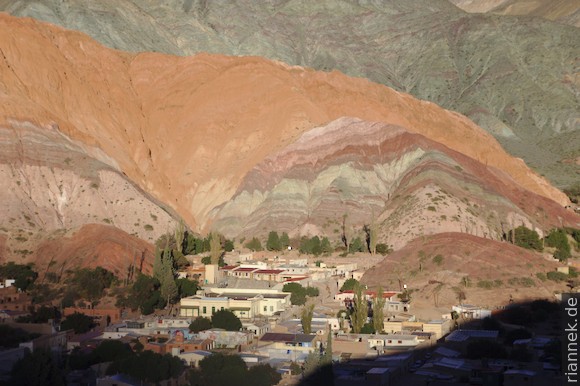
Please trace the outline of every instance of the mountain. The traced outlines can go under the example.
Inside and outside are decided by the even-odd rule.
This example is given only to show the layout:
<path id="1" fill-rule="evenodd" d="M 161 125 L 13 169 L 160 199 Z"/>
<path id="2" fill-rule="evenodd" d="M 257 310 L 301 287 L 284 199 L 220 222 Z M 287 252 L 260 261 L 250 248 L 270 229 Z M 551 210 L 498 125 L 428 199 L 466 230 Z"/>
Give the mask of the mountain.
<path id="1" fill-rule="evenodd" d="M 577 182 L 580 171 L 580 132 L 578 64 L 580 45 L 577 28 L 543 19 L 524 16 L 501 16 L 493 14 L 468 14 L 446 0 L 432 0 L 426 4 L 423 0 L 363 1 L 326 0 L 313 2 L 305 0 L 276 0 L 265 2 L 242 0 L 223 2 L 199 0 L 136 1 L 70 0 L 65 2 L 57 0 L 0 0 L 0 9 L 19 16 L 29 16 L 85 32 L 106 45 L 127 51 L 154 51 L 184 56 L 204 52 L 237 55 L 256 55 L 325 71 L 336 69 L 353 76 L 364 77 L 464 114 L 496 137 L 511 154 L 522 158 L 532 167 L 562 188 Z M 479 2 L 517 14 L 507 10 L 526 9 L 528 14 L 541 14 L 550 19 L 571 12 L 577 2 L 569 1 L 544 2 L 497 0 Z M 458 5 L 476 4 L 463 1 Z"/>
<path id="2" fill-rule="evenodd" d="M 68 31 L 36 21 L 1 15 L 0 20 L 0 65 L 1 83 L 0 126 L 31 127 L 38 132 L 47 133 L 51 130 L 88 149 L 113 169 L 116 176 L 126 176 L 143 190 L 181 215 L 190 226 L 203 232 L 211 227 L 211 211 L 233 197 L 248 172 L 268 156 L 292 143 L 306 131 L 342 117 L 350 117 L 402 127 L 509 176 L 510 183 L 564 205 L 568 199 L 519 160 L 509 156 L 491 136 L 463 116 L 364 79 L 352 78 L 337 72 L 320 72 L 254 57 L 237 58 L 206 54 L 192 57 L 179 57 L 151 53 L 131 54 L 105 48 L 83 34 Z M 126 232 L 133 233 L 154 217 L 139 203 L 127 225 Z M 114 208 L 119 197 L 103 196 L 109 207 Z M 58 187 L 61 178 L 56 176 L 55 199 L 64 195 Z M 56 161 L 67 166 L 66 155 L 59 155 Z M 122 225 L 121 219 L 108 215 L 109 220 Z M 82 216 L 88 205 L 79 203 Z M 86 191 L 91 191 L 89 182 L 83 182 Z M 165 231 L 162 226 L 154 226 L 155 231 Z"/>
<path id="3" fill-rule="evenodd" d="M 213 225 L 229 236 L 265 236 L 272 230 L 288 232 L 290 236 L 325 235 L 339 245 L 345 225 L 350 239 L 358 235 L 364 240 L 363 226 L 378 223 L 378 242 L 387 243 L 398 250 L 417 237 L 427 235 L 454 231 L 502 241 L 509 230 L 521 225 L 543 232 L 566 223 L 575 226 L 579 218 L 553 201 L 522 188 L 500 169 L 488 166 L 418 133 L 413 133 L 397 125 L 369 122 L 351 118 L 341 118 L 323 126 L 306 131 L 294 142 L 267 157 L 247 174 L 232 199 L 212 211 Z"/>
<path id="4" fill-rule="evenodd" d="M 450 0 L 452 3 L 465 11 L 472 13 L 491 13 L 501 15 L 512 15 L 541 17 L 549 20 L 580 27 L 580 4 L 574 0 L 546 0 L 542 1 L 536 0 Z"/>

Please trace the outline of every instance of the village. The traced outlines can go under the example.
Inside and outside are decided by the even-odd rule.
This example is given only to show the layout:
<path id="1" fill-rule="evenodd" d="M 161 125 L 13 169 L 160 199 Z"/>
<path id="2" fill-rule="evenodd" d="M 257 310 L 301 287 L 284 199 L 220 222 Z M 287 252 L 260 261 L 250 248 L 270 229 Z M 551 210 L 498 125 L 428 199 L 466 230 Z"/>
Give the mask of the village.
<path id="1" fill-rule="evenodd" d="M 76 334 L 71 330 L 64 330 L 52 321 L 42 324 L 16 322 L 16 318 L 26 314 L 28 297 L 13 285 L 15 280 L 7 280 L 0 289 L 0 316 L 2 323 L 38 336 L 13 348 L 0 351 L 0 378 L 8 380 L 13 365 L 29 351 L 48 349 L 61 360 L 75 350 L 93 350 L 105 341 L 116 340 L 133 347 L 179 358 L 186 367 L 197 368 L 201 361 L 217 352 L 240 356 L 249 368 L 259 364 L 268 364 L 279 374 L 283 385 L 298 384 L 312 372 L 312 357 L 330 356 L 334 385 L 363 385 L 468 384 L 517 386 L 550 384 L 560 372 L 553 349 L 559 330 L 543 328 L 541 334 L 510 324 L 499 324 L 492 316 L 496 311 L 474 305 L 458 304 L 430 318 L 424 315 L 434 315 L 415 308 L 406 284 L 401 288 L 367 289 L 358 282 L 366 270 L 372 268 L 373 259 L 316 261 L 311 257 L 290 253 L 279 255 L 268 253 L 231 251 L 224 255 L 224 265 L 202 264 L 200 256 L 193 256 L 187 268 L 176 273 L 179 278 L 194 279 L 202 285 L 195 295 L 183 297 L 173 306 L 146 316 L 131 314 L 116 307 L 65 307 L 62 316 L 82 313 L 94 319 L 96 326 L 86 333 Z M 67 380 L 68 385 L 136 385 L 141 383 L 122 374 L 107 374 L 102 363 L 86 369 L 69 372 Z M 191 328 L 196 320 L 209 319 L 223 309 L 232 312 L 240 321 L 241 328 L 233 331 L 220 328 Z M 360 307 L 361 298 L 368 310 L 359 328 L 354 328 L 353 309 Z M 299 296 L 283 288 L 315 289 L 306 296 Z M 177 379 L 164 384 L 188 384 Z M 502 354 L 495 358 L 489 347 Z M 378 303 L 382 310 L 373 309 Z"/>

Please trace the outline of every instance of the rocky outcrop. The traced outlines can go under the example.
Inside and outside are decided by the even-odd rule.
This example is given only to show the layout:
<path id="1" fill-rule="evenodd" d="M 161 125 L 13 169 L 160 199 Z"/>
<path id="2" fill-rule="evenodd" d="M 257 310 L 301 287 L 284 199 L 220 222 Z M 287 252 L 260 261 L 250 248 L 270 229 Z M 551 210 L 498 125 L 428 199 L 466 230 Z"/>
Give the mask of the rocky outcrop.
<path id="1" fill-rule="evenodd" d="M 68 31 L 33 20 L 0 15 L 0 63 L 1 85 L 0 124 L 6 126 L 13 122 L 31 122 L 35 127 L 53 128 L 84 146 L 99 149 L 99 159 L 124 173 L 141 188 L 180 213 L 189 224 L 202 231 L 210 226 L 208 214 L 213 208 L 226 202 L 235 194 L 244 176 L 268 155 L 292 142 L 304 132 L 343 116 L 349 116 L 403 127 L 487 165 L 496 167 L 511 176 L 513 183 L 563 204 L 567 202 L 566 197 L 519 160 L 509 156 L 491 136 L 463 116 L 363 79 L 352 78 L 337 72 L 324 73 L 253 57 L 227 57 L 215 55 L 200 55 L 193 57 L 176 57 L 150 53 L 134 55 L 106 49 L 83 34 Z M 57 184 L 54 191 L 55 201 L 60 194 Z"/>
<path id="2" fill-rule="evenodd" d="M 580 225 L 577 217 L 554 202 L 517 186 L 510 177 L 497 168 L 488 166 L 418 134 L 409 132 L 398 126 L 367 122 L 351 118 L 343 118 L 306 132 L 293 143 L 269 156 L 249 172 L 233 198 L 212 212 L 214 227 L 228 236 L 266 236 L 269 231 L 288 232 L 291 236 L 324 235 L 338 243 L 343 234 L 343 220 L 351 239 L 359 235 L 364 239 L 362 227 L 376 221 L 379 231 L 379 241 L 399 249 L 418 236 L 453 231 L 501 240 L 506 231 L 523 224 L 540 232 L 565 223 L 575 226 Z"/>
<path id="3" fill-rule="evenodd" d="M 527 16 L 504 17 L 496 15 L 468 14 L 444 0 L 398 0 L 383 2 L 328 0 L 321 1 L 293 0 L 264 3 L 244 0 L 222 2 L 189 0 L 138 1 L 70 0 L 0 0 L 0 8 L 15 15 L 30 16 L 82 31 L 111 47 L 133 52 L 150 51 L 184 55 L 206 52 L 235 55 L 256 55 L 326 71 L 336 69 L 353 76 L 361 76 L 464 114 L 494 135 L 510 153 L 521 158 L 560 187 L 572 186 L 578 179 L 579 167 L 561 162 L 579 155 L 580 134 L 578 58 L 580 54 L 577 28 Z M 537 1 L 533 0 L 453 0 L 463 4 L 504 8 L 506 14 L 538 15 L 552 18 L 572 12 L 570 17 L 578 17 L 578 0 Z M 114 76 L 104 76 L 104 80 L 115 82 Z M 180 107 L 181 101 L 172 104 Z"/>

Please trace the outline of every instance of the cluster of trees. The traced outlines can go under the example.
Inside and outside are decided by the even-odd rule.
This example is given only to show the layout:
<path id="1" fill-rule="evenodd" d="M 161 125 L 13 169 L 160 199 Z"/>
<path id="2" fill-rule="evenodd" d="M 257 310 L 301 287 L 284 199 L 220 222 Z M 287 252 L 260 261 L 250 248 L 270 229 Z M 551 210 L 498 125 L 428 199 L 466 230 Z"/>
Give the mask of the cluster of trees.
<path id="1" fill-rule="evenodd" d="M 292 305 L 303 305 L 307 302 L 307 297 L 315 297 L 319 296 L 319 292 L 318 288 L 314 287 L 304 287 L 298 283 L 288 283 L 283 286 L 282 292 L 290 292 L 291 296 L 290 300 Z"/>
<path id="2" fill-rule="evenodd" d="M 281 375 L 273 368 L 268 364 L 261 364 L 253 366 L 249 368 L 239 355 L 227 355 L 219 353 L 215 353 L 205 358 L 199 362 L 199 368 L 191 371 L 189 375 L 189 382 L 191 386 L 226 386 L 238 384 L 244 384 L 260 386 L 272 386 L 278 384 L 281 379 Z"/>
<path id="3" fill-rule="evenodd" d="M 112 272 L 100 267 L 92 269 L 86 268 L 75 270 L 67 281 L 67 289 L 63 297 L 62 304 L 65 307 L 71 307 L 79 299 L 84 299 L 96 304 L 104 295 L 106 290 L 109 289 L 116 279 L 116 278 Z"/>
<path id="4" fill-rule="evenodd" d="M 335 250 L 332 247 L 328 238 L 324 236 L 321 240 L 318 236 L 313 236 L 312 238 L 302 237 L 300 240 L 300 245 L 299 249 L 300 253 L 318 255 L 331 253 Z"/>
<path id="5" fill-rule="evenodd" d="M 31 334 L 23 330 L 16 328 L 14 328 L 6 324 L 0 324 L 0 348 L 12 348 L 17 347 L 20 343 L 29 341 L 39 336 L 38 334 Z"/>
<path id="6" fill-rule="evenodd" d="M 33 264 L 26 264 L 26 265 L 10 262 L 0 266 L 0 278 L 4 280 L 9 279 L 14 279 L 15 281 L 14 286 L 19 289 L 23 291 L 27 291 L 34 283 L 38 277 L 38 273 L 33 270 Z"/>
<path id="7" fill-rule="evenodd" d="M 383 331 L 384 309 L 386 302 L 383 289 L 379 287 L 375 297 L 370 301 L 366 298 L 366 294 L 364 290 L 364 286 L 359 283 L 356 279 L 347 279 L 340 290 L 345 291 L 350 290 L 354 291 L 354 296 L 352 306 L 348 307 L 346 311 L 339 311 L 338 314 L 339 319 L 344 312 L 350 321 L 354 333 L 359 333 L 369 334 Z"/>
<path id="8" fill-rule="evenodd" d="M 61 323 L 61 331 L 69 330 L 73 329 L 76 334 L 82 334 L 87 332 L 91 330 L 95 325 L 93 318 L 84 314 L 75 312 L 64 319 Z"/>
<path id="9" fill-rule="evenodd" d="M 318 255 L 331 253 L 337 251 L 343 251 L 344 253 L 369 252 L 373 254 L 378 253 L 385 255 L 391 251 L 387 244 L 377 243 L 377 227 L 374 222 L 370 225 L 364 225 L 363 230 L 365 236 L 364 240 L 359 237 L 350 237 L 346 233 L 346 226 L 343 226 L 343 233 L 341 239 L 344 246 L 333 247 L 328 237 L 321 237 L 316 235 L 310 238 L 305 236 L 299 239 L 290 239 L 286 231 L 280 235 L 275 231 L 270 231 L 266 243 L 266 249 L 270 251 L 280 251 L 286 249 L 289 245 L 298 246 L 300 252 L 306 254 Z M 244 244 L 245 247 L 253 251 L 263 251 L 262 241 L 256 237 L 254 237 Z"/>
<path id="10" fill-rule="evenodd" d="M 157 239 L 152 277 L 138 272 L 135 279 L 124 293 L 119 294 L 117 301 L 117 306 L 130 308 L 134 310 L 139 309 L 144 316 L 153 313 L 155 309 L 161 309 L 176 302 L 183 297 L 195 295 L 199 288 L 198 282 L 184 278 L 176 279 L 176 271 L 189 264 L 183 255 L 193 251 L 205 251 L 209 251 L 219 259 L 223 251 L 223 239 L 218 235 L 211 235 L 204 239 L 200 239 L 188 234 L 181 225 L 176 228 L 174 234 L 166 234 Z"/>
<path id="11" fill-rule="evenodd" d="M 580 248 L 580 230 L 568 227 L 552 229 L 546 237 L 542 240 L 536 231 L 523 226 L 520 226 L 508 232 L 506 236 L 507 240 L 523 248 L 540 251 L 544 250 L 544 246 L 554 248 L 556 249 L 553 256 L 561 261 L 566 260 L 571 257 L 571 247 L 568 239 L 568 235 L 572 237 L 576 243 L 577 248 Z"/>
<path id="12" fill-rule="evenodd" d="M 238 331 L 242 328 L 242 324 L 240 320 L 232 311 L 224 309 L 217 311 L 212 315 L 211 319 L 204 317 L 198 317 L 189 325 L 189 330 L 195 333 L 206 330 L 212 328 L 219 328 L 223 329 L 227 331 Z"/>

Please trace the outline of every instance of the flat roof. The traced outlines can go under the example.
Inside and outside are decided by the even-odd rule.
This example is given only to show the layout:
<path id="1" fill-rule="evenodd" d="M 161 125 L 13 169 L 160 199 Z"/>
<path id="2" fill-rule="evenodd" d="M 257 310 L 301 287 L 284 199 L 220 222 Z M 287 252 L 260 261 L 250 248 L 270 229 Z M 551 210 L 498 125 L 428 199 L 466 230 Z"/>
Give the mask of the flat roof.
<path id="1" fill-rule="evenodd" d="M 303 343 L 312 342 L 316 336 L 315 335 L 303 334 L 281 333 L 274 333 L 268 332 L 261 337 L 259 341 L 282 342 Z"/>

